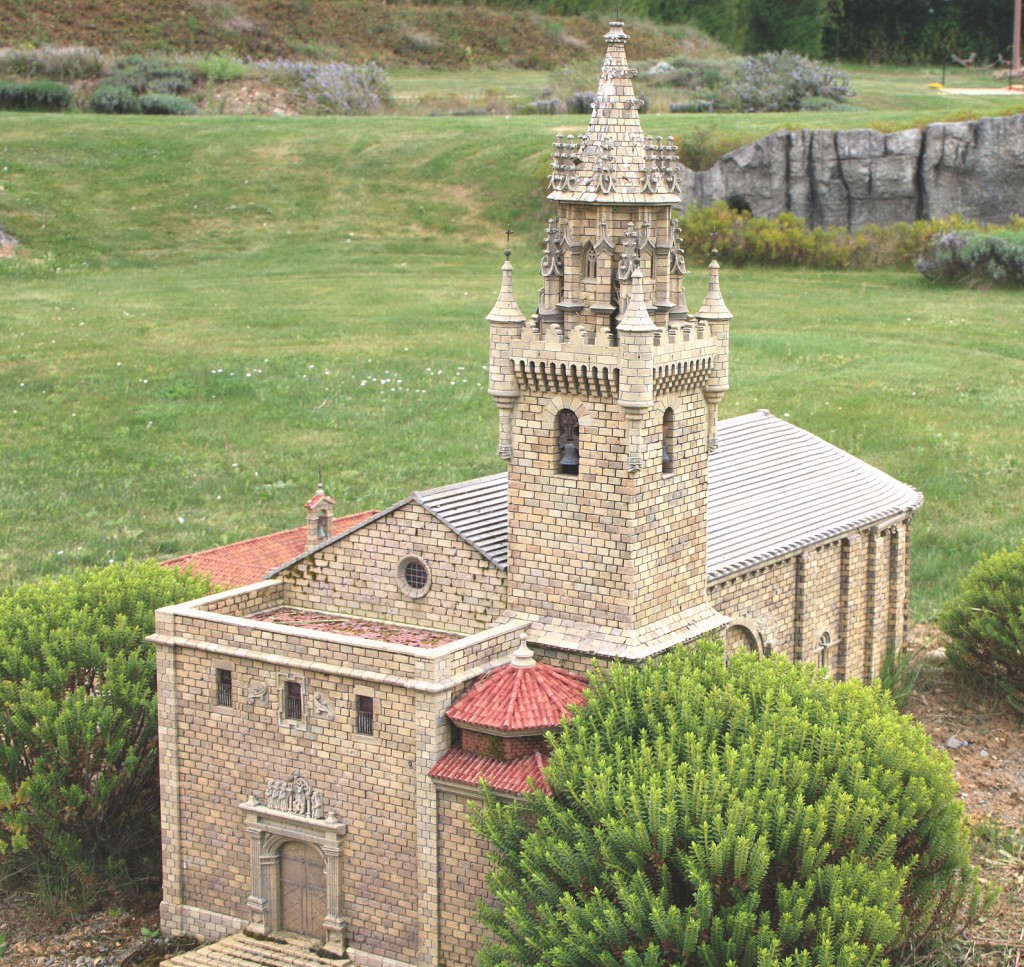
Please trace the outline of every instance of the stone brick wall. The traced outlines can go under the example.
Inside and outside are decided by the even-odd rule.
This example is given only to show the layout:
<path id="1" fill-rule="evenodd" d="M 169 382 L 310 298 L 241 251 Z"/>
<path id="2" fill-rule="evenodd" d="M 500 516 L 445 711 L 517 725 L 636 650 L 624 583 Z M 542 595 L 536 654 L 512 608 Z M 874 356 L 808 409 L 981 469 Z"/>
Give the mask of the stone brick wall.
<path id="1" fill-rule="evenodd" d="M 826 634 L 832 645 L 826 649 L 824 664 L 839 679 L 856 678 L 869 681 L 877 676 L 888 648 L 902 646 L 906 636 L 909 564 L 908 552 L 909 518 L 885 525 L 851 532 L 839 539 L 809 547 L 787 558 L 713 584 L 709 589 L 715 608 L 752 633 L 767 652 L 784 654 L 792 660 L 819 661 L 818 647 Z M 744 637 L 727 635 L 727 641 L 739 647 Z"/>
<path id="2" fill-rule="evenodd" d="M 447 792 L 438 792 L 438 809 L 440 845 L 439 851 L 441 900 L 440 909 L 440 953 L 445 967 L 472 967 L 483 944 L 484 931 L 476 917 L 477 901 L 487 898 L 486 875 L 492 867 L 487 855 L 491 846 L 471 828 L 470 813 L 477 800 Z"/>
<path id="3" fill-rule="evenodd" d="M 473 634 L 496 620 L 504 608 L 505 574 L 418 504 L 410 503 L 367 525 L 295 565 L 283 574 L 286 604 L 441 629 L 461 634 Z M 402 590 L 398 575 L 399 562 L 411 555 L 421 558 L 429 570 L 430 582 L 426 593 L 414 599 Z"/>
<path id="4" fill-rule="evenodd" d="M 255 660 L 228 659 L 180 647 L 175 657 L 175 673 L 180 686 L 176 765 L 179 864 L 169 879 L 180 882 L 179 904 L 247 921 L 246 899 L 251 891 L 250 851 L 238 805 L 252 795 L 263 799 L 269 779 L 289 780 L 298 775 L 315 785 L 348 826 L 344 842 L 343 907 L 351 925 L 349 942 L 398 959 L 415 960 L 419 943 L 420 917 L 416 805 L 417 721 L 415 696 L 406 689 L 291 671 Z M 296 723 L 282 720 L 280 683 L 289 674 L 303 682 L 304 718 Z M 358 694 L 371 694 L 375 702 L 374 736 L 358 735 L 355 726 L 355 702 Z M 214 668 L 230 667 L 236 694 L 231 708 L 215 706 Z M 265 695 L 250 704 L 246 696 L 267 685 Z M 314 695 L 329 711 L 319 714 L 314 707 Z M 164 924 L 173 931 L 179 924 Z"/>

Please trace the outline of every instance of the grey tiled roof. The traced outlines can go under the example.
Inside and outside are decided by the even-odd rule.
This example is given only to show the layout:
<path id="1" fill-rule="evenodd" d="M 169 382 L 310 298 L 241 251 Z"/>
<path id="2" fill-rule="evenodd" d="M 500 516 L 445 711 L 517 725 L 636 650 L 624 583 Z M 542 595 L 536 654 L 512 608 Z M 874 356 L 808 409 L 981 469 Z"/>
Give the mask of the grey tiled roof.
<path id="1" fill-rule="evenodd" d="M 808 432 L 762 411 L 719 423 L 719 447 L 709 460 L 708 534 L 708 577 L 713 581 L 858 528 L 916 509 L 923 502 L 919 492 Z M 412 497 L 502 570 L 507 566 L 507 475 L 502 473 L 416 493 Z"/>
<path id="2" fill-rule="evenodd" d="M 507 565 L 508 535 L 508 489 L 506 472 L 428 490 L 416 492 L 412 498 L 449 527 L 500 569 L 505 569 Z"/>
<path id="3" fill-rule="evenodd" d="M 709 460 L 708 540 L 708 571 L 712 581 L 852 530 L 918 508 L 924 500 L 918 491 L 800 428 L 762 411 L 719 423 L 719 448 Z"/>

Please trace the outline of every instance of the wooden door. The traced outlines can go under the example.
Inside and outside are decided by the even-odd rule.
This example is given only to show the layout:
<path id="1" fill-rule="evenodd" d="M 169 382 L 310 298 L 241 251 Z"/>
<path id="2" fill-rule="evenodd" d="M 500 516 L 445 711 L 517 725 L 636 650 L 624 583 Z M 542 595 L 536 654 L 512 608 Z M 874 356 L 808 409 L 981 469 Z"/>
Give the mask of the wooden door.
<path id="1" fill-rule="evenodd" d="M 281 930 L 322 938 L 324 931 L 323 925 L 327 912 L 327 896 L 324 863 L 323 857 L 315 847 L 301 842 L 288 842 L 281 848 L 280 859 Z"/>

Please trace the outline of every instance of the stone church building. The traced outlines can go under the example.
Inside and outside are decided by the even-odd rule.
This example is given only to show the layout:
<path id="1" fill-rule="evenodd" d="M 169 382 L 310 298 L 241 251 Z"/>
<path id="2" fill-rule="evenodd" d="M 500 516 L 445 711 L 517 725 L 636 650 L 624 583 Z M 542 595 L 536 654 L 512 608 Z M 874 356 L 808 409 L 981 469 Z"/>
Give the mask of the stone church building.
<path id="1" fill-rule="evenodd" d="M 508 472 L 424 490 L 333 535 L 331 502 L 321 491 L 310 503 L 306 548 L 258 582 L 157 612 L 164 876 L 163 930 L 214 939 L 237 933 L 307 935 L 315 945 L 367 967 L 470 965 L 481 941 L 473 910 L 485 892 L 486 848 L 469 823 L 481 779 L 505 797 L 544 783 L 545 735 L 583 695 L 586 670 L 596 662 L 641 661 L 717 630 L 730 650 L 750 649 L 816 663 L 838 677 L 873 678 L 888 650 L 900 647 L 905 630 L 910 519 L 922 500 L 915 490 L 765 411 L 718 422 L 717 409 L 728 388 L 730 318 L 713 259 L 701 308 L 689 312 L 684 293 L 685 265 L 672 210 L 679 202 L 675 146 L 642 133 L 621 22 L 613 24 L 587 133 L 555 142 L 549 197 L 556 207 L 547 227 L 537 311 L 528 319 L 515 302 L 507 253 L 499 295 L 490 315 L 490 392 L 498 407 L 500 453 Z"/>

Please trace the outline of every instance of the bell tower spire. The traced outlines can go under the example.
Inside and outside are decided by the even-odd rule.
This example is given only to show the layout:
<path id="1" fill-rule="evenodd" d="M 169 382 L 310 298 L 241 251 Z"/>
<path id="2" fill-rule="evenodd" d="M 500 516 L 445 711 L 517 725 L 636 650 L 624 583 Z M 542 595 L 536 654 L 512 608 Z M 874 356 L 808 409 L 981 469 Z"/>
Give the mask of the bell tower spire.
<path id="1" fill-rule="evenodd" d="M 628 658 L 642 658 L 725 624 L 707 598 L 706 523 L 707 463 L 717 405 L 727 387 L 728 313 L 717 285 L 717 261 L 713 262 L 714 285 L 696 317 L 687 311 L 683 282 L 687 270 L 672 207 L 679 202 L 675 143 L 644 135 L 625 49 L 628 37 L 618 20 L 605 35 L 606 53 L 588 127 L 583 135 L 559 135 L 554 142 L 548 196 L 557 206 L 544 231 L 538 311 L 527 322 L 511 294 L 511 263 L 507 256 L 498 300 L 490 315 L 490 391 L 500 409 L 499 453 L 509 464 L 508 615 L 532 619 L 530 638 L 536 645 Z"/>

